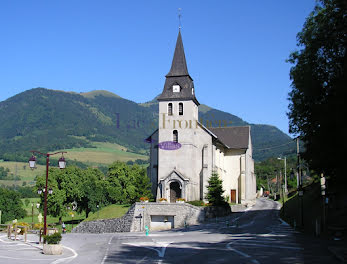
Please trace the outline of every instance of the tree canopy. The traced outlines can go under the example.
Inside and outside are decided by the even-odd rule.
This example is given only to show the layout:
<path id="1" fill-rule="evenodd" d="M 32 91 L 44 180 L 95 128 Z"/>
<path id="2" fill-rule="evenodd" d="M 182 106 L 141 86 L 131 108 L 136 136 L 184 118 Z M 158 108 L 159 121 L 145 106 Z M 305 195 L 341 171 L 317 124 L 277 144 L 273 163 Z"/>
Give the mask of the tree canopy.
<path id="1" fill-rule="evenodd" d="M 346 99 L 347 76 L 347 55 L 346 51 L 347 43 L 347 2 L 343 0 L 320 0 L 306 21 L 301 32 L 297 36 L 299 50 L 290 54 L 289 62 L 295 65 L 290 69 L 290 75 L 292 82 L 292 90 L 289 94 L 289 110 L 290 132 L 295 134 L 301 138 L 306 146 L 303 156 L 311 168 L 319 172 L 323 172 L 338 180 L 343 180 L 343 157 L 342 152 L 346 147 L 346 140 L 347 130 L 343 112 Z"/>
<path id="2" fill-rule="evenodd" d="M 98 169 L 94 168 L 82 169 L 74 166 L 70 166 L 63 170 L 55 168 L 51 168 L 49 172 L 48 184 L 48 188 L 52 188 L 53 193 L 48 195 L 47 204 L 48 202 L 48 214 L 60 218 L 68 213 L 72 208 L 72 204 L 77 204 L 77 212 L 85 211 L 87 218 L 89 213 L 97 211 L 98 209 L 111 203 L 126 204 L 132 203 L 138 201 L 141 196 L 151 197 L 151 185 L 145 169 L 136 164 L 131 166 L 121 162 L 115 162 L 110 166 L 106 176 Z M 36 185 L 36 189 L 43 189 L 45 185 L 45 175 L 41 175 L 37 180 Z M 44 195 L 42 192 L 41 197 L 41 203 L 43 203 Z"/>
<path id="3" fill-rule="evenodd" d="M 0 188 L 0 210 L 2 211 L 2 215 L 1 222 L 4 223 L 11 220 L 18 219 L 22 218 L 26 216 L 26 212 L 22 207 L 22 202 L 20 199 L 20 195 L 18 192 L 10 190 L 4 188 Z"/>

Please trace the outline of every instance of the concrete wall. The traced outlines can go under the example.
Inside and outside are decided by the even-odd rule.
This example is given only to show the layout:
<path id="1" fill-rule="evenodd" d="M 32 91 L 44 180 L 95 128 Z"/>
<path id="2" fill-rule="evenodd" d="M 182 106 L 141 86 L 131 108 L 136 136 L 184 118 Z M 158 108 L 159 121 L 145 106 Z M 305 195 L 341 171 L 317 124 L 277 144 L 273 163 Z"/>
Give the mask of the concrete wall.
<path id="1" fill-rule="evenodd" d="M 147 226 L 152 230 L 161 230 L 173 228 L 184 227 L 186 222 L 187 225 L 194 225 L 203 222 L 205 218 L 204 209 L 199 207 L 194 206 L 186 203 L 136 203 L 134 211 L 134 220 L 131 227 L 131 231 L 144 231 L 145 226 Z M 163 225 L 159 225 L 157 221 L 160 221 L 161 217 L 163 220 Z M 154 224 L 152 223 L 153 215 L 156 219 Z M 143 218 L 135 218 L 141 215 Z"/>

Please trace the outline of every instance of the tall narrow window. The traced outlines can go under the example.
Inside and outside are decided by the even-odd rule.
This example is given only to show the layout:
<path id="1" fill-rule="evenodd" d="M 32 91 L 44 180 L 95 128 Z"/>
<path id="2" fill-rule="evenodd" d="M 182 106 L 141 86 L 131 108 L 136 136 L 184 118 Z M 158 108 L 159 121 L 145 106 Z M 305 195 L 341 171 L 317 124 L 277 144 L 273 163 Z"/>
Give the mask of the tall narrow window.
<path id="1" fill-rule="evenodd" d="M 175 130 L 173 132 L 173 142 L 176 142 L 177 144 L 178 140 L 178 132 L 179 131 Z"/>
<path id="2" fill-rule="evenodd" d="M 173 115 L 173 107 L 172 103 L 169 103 L 168 106 L 168 115 Z"/>
<path id="3" fill-rule="evenodd" d="M 183 115 L 183 103 L 179 103 L 179 115 Z"/>

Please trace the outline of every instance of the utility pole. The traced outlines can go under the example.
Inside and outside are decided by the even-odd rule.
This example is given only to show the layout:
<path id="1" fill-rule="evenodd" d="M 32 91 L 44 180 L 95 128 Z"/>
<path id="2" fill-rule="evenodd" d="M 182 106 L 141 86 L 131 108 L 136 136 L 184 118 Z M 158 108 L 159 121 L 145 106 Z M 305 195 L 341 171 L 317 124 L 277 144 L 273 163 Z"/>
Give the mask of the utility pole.
<path id="1" fill-rule="evenodd" d="M 286 164 L 287 166 L 286 159 L 286 155 L 284 158 L 284 180 L 285 180 L 284 184 L 284 188 L 285 194 L 288 194 L 287 183 L 287 179 L 286 168 L 287 170 L 286 166 L 287 168 Z"/>
<path id="2" fill-rule="evenodd" d="M 297 186 L 298 188 L 301 184 L 300 179 L 300 159 L 299 144 L 299 138 L 297 137 L 296 141 L 297 139 Z"/>
<path id="3" fill-rule="evenodd" d="M 297 166 L 298 184 L 298 194 L 300 202 L 300 211 L 301 225 L 303 228 L 304 224 L 304 216 L 303 199 L 303 194 L 302 177 L 302 173 L 300 164 L 300 160 L 299 143 L 299 137 L 297 137 Z"/>

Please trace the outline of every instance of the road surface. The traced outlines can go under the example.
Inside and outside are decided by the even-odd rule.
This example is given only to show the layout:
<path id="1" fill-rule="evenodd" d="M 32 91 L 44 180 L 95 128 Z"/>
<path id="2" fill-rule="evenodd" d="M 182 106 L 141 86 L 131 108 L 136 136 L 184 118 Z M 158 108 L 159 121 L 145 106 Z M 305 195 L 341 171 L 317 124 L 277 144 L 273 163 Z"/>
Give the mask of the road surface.
<path id="1" fill-rule="evenodd" d="M 120 263 L 124 264 L 129 263 L 196 263 L 200 264 L 207 263 L 259 263 L 263 264 L 268 263 L 327 263 L 331 264 L 338 263 L 332 255 L 316 241 L 302 235 L 294 230 L 279 218 L 279 204 L 269 199 L 262 198 L 257 200 L 256 205 L 242 213 L 233 213 L 230 217 L 214 219 L 207 223 L 182 229 L 160 232 L 150 232 L 149 237 L 142 233 L 90 234 L 64 234 L 62 243 L 65 247 L 63 256 L 53 259 L 32 250 L 27 252 L 18 251 L 14 259 L 13 252 L 8 251 L 4 246 L 5 239 L 0 240 L 0 263 L 27 263 L 30 259 L 27 254 L 32 254 L 32 260 L 38 263 L 86 263 L 97 264 Z M 26 254 L 24 259 L 20 259 L 23 254 Z"/>

